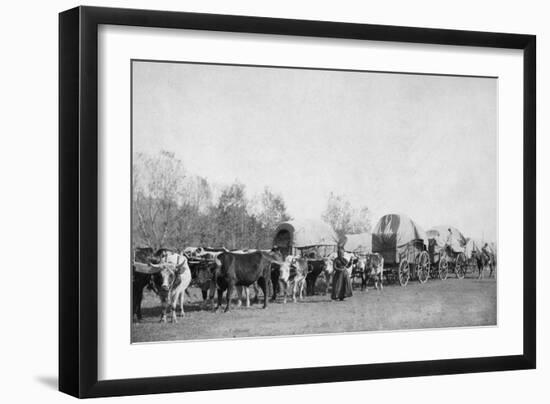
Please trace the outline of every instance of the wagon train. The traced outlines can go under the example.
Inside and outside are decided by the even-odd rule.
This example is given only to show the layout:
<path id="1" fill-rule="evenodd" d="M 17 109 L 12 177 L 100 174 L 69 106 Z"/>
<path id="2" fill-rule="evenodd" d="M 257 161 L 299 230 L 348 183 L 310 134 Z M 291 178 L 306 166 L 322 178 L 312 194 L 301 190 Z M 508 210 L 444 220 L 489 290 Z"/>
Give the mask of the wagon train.
<path id="1" fill-rule="evenodd" d="M 398 279 L 401 286 L 406 286 L 410 279 L 416 279 L 422 283 L 426 282 L 429 276 L 430 270 L 430 258 L 427 249 L 427 239 L 423 230 L 413 221 L 405 215 L 389 214 L 382 217 L 378 222 L 372 234 L 372 252 L 382 255 L 384 262 L 384 277 L 391 281 Z"/>
<path id="2" fill-rule="evenodd" d="M 430 277 L 445 280 L 451 271 L 460 279 L 477 268 L 480 278 L 484 269 L 489 267 L 493 276 L 496 264 L 496 245 L 467 238 L 457 229 L 451 226 L 436 226 L 424 232 L 421 227 L 407 216 L 398 214 L 389 214 L 382 216 L 371 233 L 349 234 L 342 238 L 326 223 L 314 220 L 294 220 L 281 223 L 275 228 L 271 250 L 228 250 L 223 247 L 215 248 L 187 247 L 183 250 L 163 247 L 155 251 L 150 247 L 134 247 L 132 304 L 134 313 L 140 320 L 143 289 L 147 287 L 159 295 L 163 306 L 163 319 L 172 304 L 173 319 L 178 298 L 168 301 L 163 288 L 167 285 L 169 289 L 175 285 L 174 277 L 187 277 L 176 295 L 180 298 L 180 310 L 183 315 L 184 290 L 191 285 L 200 288 L 204 300 L 212 300 L 218 285 L 218 307 L 223 293 L 218 279 L 233 281 L 241 300 L 241 292 L 245 292 L 248 307 L 249 292 L 248 286 L 254 287 L 257 300 L 258 296 L 257 284 L 261 287 L 264 297 L 264 308 L 269 294 L 275 301 L 280 284 L 284 286 L 285 298 L 289 280 L 294 279 L 294 286 L 299 283 L 300 297 L 306 280 L 306 295 L 314 295 L 316 291 L 327 292 L 334 272 L 333 262 L 339 247 L 343 245 L 347 270 L 352 282 L 357 278 L 361 278 L 361 290 L 365 290 L 368 282 L 372 280 L 376 289 L 382 289 L 383 281 L 398 282 L 403 288 L 412 279 L 424 284 Z M 222 263 L 219 258 L 224 252 L 240 259 L 238 272 L 233 263 Z M 316 288 L 317 279 L 324 278 L 325 288 Z M 258 262 L 246 261 L 259 254 L 262 259 Z"/>

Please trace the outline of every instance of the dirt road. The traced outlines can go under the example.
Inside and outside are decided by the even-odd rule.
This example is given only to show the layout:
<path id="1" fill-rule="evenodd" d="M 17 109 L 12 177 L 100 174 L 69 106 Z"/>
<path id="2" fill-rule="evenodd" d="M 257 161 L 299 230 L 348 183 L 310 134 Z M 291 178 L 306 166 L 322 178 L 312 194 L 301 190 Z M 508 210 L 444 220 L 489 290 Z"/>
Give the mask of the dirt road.
<path id="1" fill-rule="evenodd" d="M 329 295 L 306 297 L 302 302 L 283 304 L 281 298 L 264 310 L 260 304 L 253 305 L 249 308 L 233 306 L 233 310 L 228 313 L 213 312 L 210 305 L 202 303 L 198 289 L 189 289 L 192 297 L 185 307 L 186 315 L 176 324 L 169 323 L 163 324 L 159 323 L 160 310 L 158 296 L 146 291 L 143 304 L 143 321 L 132 325 L 132 342 L 249 337 L 359 331 L 386 330 L 491 325 L 496 325 L 496 279 L 467 279 L 461 280 L 449 278 L 445 281 L 431 280 L 423 286 L 414 281 L 404 288 L 397 285 L 386 286 L 382 292 L 370 288 L 366 293 L 356 289 L 352 297 L 342 302 L 331 301 Z"/>

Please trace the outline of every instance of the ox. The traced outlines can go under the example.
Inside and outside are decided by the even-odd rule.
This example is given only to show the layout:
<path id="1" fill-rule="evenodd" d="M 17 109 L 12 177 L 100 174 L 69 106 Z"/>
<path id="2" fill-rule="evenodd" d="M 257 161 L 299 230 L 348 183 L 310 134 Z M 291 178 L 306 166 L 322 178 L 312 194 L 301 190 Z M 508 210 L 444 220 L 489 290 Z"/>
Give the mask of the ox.
<path id="1" fill-rule="evenodd" d="M 137 271 L 135 263 L 132 267 L 132 302 L 133 314 L 138 322 L 142 320 L 141 304 L 143 297 L 143 291 L 146 286 L 148 286 L 152 289 L 157 293 L 158 293 L 152 281 L 152 275 L 149 273 L 144 273 Z"/>
<path id="2" fill-rule="evenodd" d="M 157 292 L 153 282 L 152 281 L 152 276 L 149 272 L 143 273 L 136 270 L 136 266 L 135 263 L 132 267 L 132 310 L 133 316 L 136 316 L 136 321 L 141 321 L 142 317 L 141 309 L 141 305 L 143 297 L 143 291 L 145 287 L 148 287 L 156 292 Z M 137 248 L 134 253 L 134 261 L 145 263 L 153 261 L 153 249 L 147 247 L 145 248 Z"/>
<path id="3" fill-rule="evenodd" d="M 215 279 L 214 281 L 216 270 L 220 264 L 216 257 L 211 258 L 213 259 L 206 259 L 199 262 L 194 265 L 193 276 L 194 282 L 201 290 L 202 296 L 204 301 L 210 300 L 213 298 L 215 291 Z"/>
<path id="4" fill-rule="evenodd" d="M 193 253 L 188 261 L 191 271 L 193 284 L 201 289 L 203 300 L 206 301 L 212 298 L 215 291 L 214 276 L 217 265 L 217 256 L 224 250 L 212 251 L 207 251 L 199 247 L 193 249 Z M 184 250 L 185 255 L 191 247 L 189 247 Z"/>
<path id="5" fill-rule="evenodd" d="M 285 302 L 286 304 L 286 291 L 288 279 L 291 263 L 294 256 L 288 255 L 282 263 L 272 263 L 270 267 L 270 273 L 272 288 L 272 294 L 271 301 L 273 302 L 277 300 L 277 295 L 280 291 L 282 282 L 284 284 Z"/>
<path id="6" fill-rule="evenodd" d="M 366 290 L 367 278 L 368 278 L 367 267 L 367 257 L 363 256 L 356 257 L 356 261 L 353 266 L 352 277 L 352 282 L 355 277 L 359 277 L 361 281 L 361 291 Z"/>
<path id="7" fill-rule="evenodd" d="M 315 295 L 315 285 L 318 278 L 321 274 L 324 274 L 327 286 L 324 293 L 326 294 L 332 271 L 332 262 L 327 258 L 323 259 L 307 260 L 308 266 L 308 272 L 306 278 L 306 295 Z"/>
<path id="8" fill-rule="evenodd" d="M 373 278 L 375 289 L 379 290 L 383 290 L 383 277 L 384 259 L 382 255 L 378 253 L 375 253 L 367 255 L 366 260 L 366 266 L 365 270 L 366 274 L 364 282 L 366 288 L 367 277 Z"/>
<path id="9" fill-rule="evenodd" d="M 242 305 L 242 300 L 244 299 L 246 307 L 250 307 L 250 290 L 248 286 L 236 286 L 237 291 L 239 298 L 237 303 L 237 307 Z M 256 282 L 251 285 L 254 290 L 255 295 L 254 298 L 254 303 L 258 303 L 259 299 L 259 292 L 258 283 Z M 243 297 L 244 294 L 244 298 Z"/>
<path id="10" fill-rule="evenodd" d="M 172 315 L 172 322 L 177 323 L 177 307 L 179 302 L 180 311 L 180 315 L 184 316 L 184 307 L 185 293 L 191 281 L 191 272 L 185 257 L 181 255 L 173 253 L 164 249 L 154 255 L 160 256 L 160 264 L 134 262 L 134 274 L 147 275 L 151 277 L 155 290 L 159 296 L 162 305 L 161 322 L 166 322 L 167 318 L 167 314 L 171 311 Z"/>
<path id="11" fill-rule="evenodd" d="M 249 286 L 240 285 L 236 285 L 237 294 L 238 294 L 237 306 L 239 307 L 242 305 L 242 301 L 245 300 L 246 307 L 250 307 L 250 290 Z M 237 249 L 229 251 L 234 254 L 247 254 L 258 251 L 262 251 L 268 253 L 274 252 L 274 250 L 268 250 L 246 249 Z M 255 282 L 251 285 L 254 291 L 254 303 L 259 303 L 259 289 L 258 284 L 259 283 Z"/>
<path id="12" fill-rule="evenodd" d="M 194 283 L 197 286 L 201 289 L 202 295 L 204 301 L 212 301 L 216 291 L 216 273 L 221 269 L 221 263 L 217 256 L 222 252 L 206 253 L 200 256 L 201 260 L 197 262 L 193 262 L 192 271 Z M 239 297 L 237 305 L 242 306 L 243 295 L 246 302 L 246 307 L 250 307 L 250 295 L 248 286 L 239 285 L 235 285 L 235 288 Z M 254 289 L 255 293 L 254 301 L 257 302 L 259 299 L 259 293 L 257 283 L 256 281 L 251 285 Z M 244 252 L 236 251 L 238 252 L 233 251 L 230 253 L 241 254 Z M 226 250 L 225 252 L 230 252 Z"/>
<path id="13" fill-rule="evenodd" d="M 293 302 L 296 302 L 296 292 L 298 292 L 298 296 L 301 301 L 303 298 L 303 292 L 305 287 L 307 272 L 308 274 L 308 264 L 307 259 L 295 257 L 296 256 L 288 255 L 284 262 L 280 267 L 280 273 L 279 280 L 284 284 L 284 303 L 287 303 L 287 292 L 290 287 Z"/>
<path id="14" fill-rule="evenodd" d="M 229 311 L 231 302 L 231 295 L 234 288 L 238 286 L 247 287 L 257 282 L 264 295 L 264 303 L 263 307 L 267 308 L 267 285 L 270 278 L 271 266 L 273 262 L 281 263 L 281 257 L 278 253 L 262 251 L 255 251 L 247 253 L 222 252 L 218 257 L 219 264 L 215 272 L 215 282 L 218 289 L 218 301 L 216 309 L 219 309 L 222 303 L 223 293 L 227 290 L 227 303 L 225 311 Z"/>
<path id="15" fill-rule="evenodd" d="M 149 264 L 153 269 L 158 270 L 153 276 L 153 280 L 157 289 L 162 305 L 161 322 L 166 322 L 167 315 L 171 310 L 172 316 L 172 322 L 177 323 L 177 306 L 179 302 L 181 316 L 184 316 L 184 308 L 185 292 L 191 281 L 191 272 L 185 261 L 185 265 L 176 266 L 170 263 L 162 263 L 157 265 L 153 264 Z"/>

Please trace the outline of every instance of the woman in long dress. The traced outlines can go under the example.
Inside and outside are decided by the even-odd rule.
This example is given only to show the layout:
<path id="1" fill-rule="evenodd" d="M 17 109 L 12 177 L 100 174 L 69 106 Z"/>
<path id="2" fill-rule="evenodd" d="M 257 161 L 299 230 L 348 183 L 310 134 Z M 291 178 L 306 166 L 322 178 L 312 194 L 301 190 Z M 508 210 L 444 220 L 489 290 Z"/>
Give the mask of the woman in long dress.
<path id="1" fill-rule="evenodd" d="M 352 297 L 352 286 L 350 278 L 347 270 L 346 269 L 348 263 L 344 256 L 343 247 L 339 246 L 338 248 L 337 257 L 333 263 L 334 271 L 332 285 L 332 292 L 331 299 L 336 300 L 343 301 L 347 297 Z"/>

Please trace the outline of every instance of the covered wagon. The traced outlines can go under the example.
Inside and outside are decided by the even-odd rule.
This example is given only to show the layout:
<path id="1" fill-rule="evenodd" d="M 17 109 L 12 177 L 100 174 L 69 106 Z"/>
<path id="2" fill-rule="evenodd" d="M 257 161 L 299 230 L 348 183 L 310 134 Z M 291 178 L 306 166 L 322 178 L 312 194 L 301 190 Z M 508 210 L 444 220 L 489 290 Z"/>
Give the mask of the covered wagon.
<path id="1" fill-rule="evenodd" d="M 325 282 L 324 294 L 327 292 L 330 275 L 328 266 L 329 256 L 337 250 L 338 238 L 336 234 L 329 225 L 321 221 L 311 220 L 293 220 L 281 223 L 277 226 L 273 240 L 273 245 L 279 249 L 284 257 L 291 255 L 296 255 L 306 258 L 308 263 L 308 273 L 306 277 L 306 291 L 309 296 L 315 294 L 315 285 L 320 274 L 324 274 Z"/>
<path id="2" fill-rule="evenodd" d="M 459 279 L 464 279 L 468 266 L 466 251 L 467 240 L 459 230 L 454 227 L 446 225 L 442 225 L 431 228 L 426 232 L 428 239 L 428 250 L 430 255 L 433 271 L 431 276 L 437 276 L 444 281 L 448 276 L 449 271 L 454 272 Z"/>
<path id="3" fill-rule="evenodd" d="M 336 250 L 338 242 L 338 237 L 329 225 L 321 221 L 311 220 L 291 220 L 293 221 L 282 222 L 277 226 L 273 240 L 273 245 L 279 249 L 285 258 L 288 255 L 298 255 L 310 258 L 322 258 L 329 255 Z"/>
<path id="4" fill-rule="evenodd" d="M 427 249 L 427 239 L 425 234 L 421 227 L 408 217 L 404 215 L 396 214 L 389 214 L 381 217 L 373 231 L 372 236 L 372 252 L 380 254 L 384 259 L 384 271 L 387 275 L 398 279 L 401 285 L 405 287 L 411 277 L 418 279 L 422 283 L 426 282 L 429 276 L 430 266 L 430 261 Z"/>

